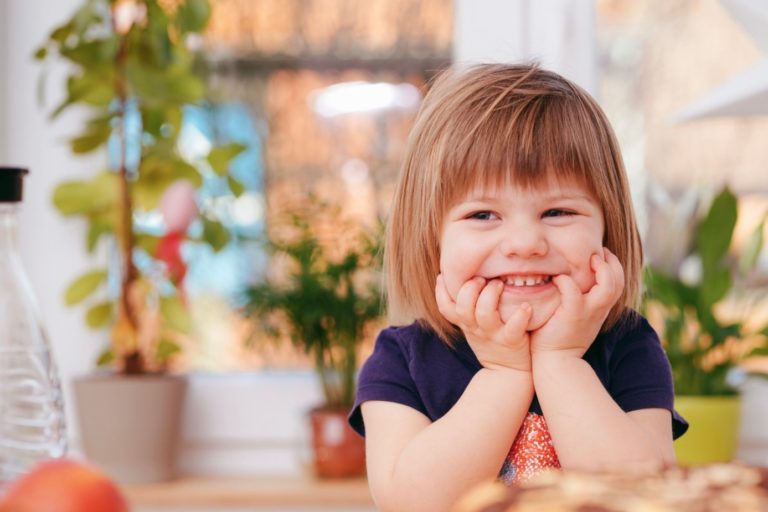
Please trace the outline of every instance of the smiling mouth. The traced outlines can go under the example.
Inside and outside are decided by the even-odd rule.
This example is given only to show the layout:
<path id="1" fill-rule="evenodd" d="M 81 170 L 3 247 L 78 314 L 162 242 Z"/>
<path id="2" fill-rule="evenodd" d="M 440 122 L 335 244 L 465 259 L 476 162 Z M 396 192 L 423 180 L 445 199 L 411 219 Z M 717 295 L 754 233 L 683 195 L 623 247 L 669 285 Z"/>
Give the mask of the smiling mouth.
<path id="1" fill-rule="evenodd" d="M 551 275 L 510 275 L 506 276 L 499 276 L 506 286 L 523 287 L 530 287 L 548 284 L 553 280 Z"/>

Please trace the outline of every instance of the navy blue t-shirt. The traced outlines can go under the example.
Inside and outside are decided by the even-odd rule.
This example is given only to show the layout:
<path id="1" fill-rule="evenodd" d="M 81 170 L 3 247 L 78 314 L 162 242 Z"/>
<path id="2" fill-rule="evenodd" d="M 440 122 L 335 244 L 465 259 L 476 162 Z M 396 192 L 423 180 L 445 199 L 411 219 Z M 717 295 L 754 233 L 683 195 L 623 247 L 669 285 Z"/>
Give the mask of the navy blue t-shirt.
<path id="1" fill-rule="evenodd" d="M 458 400 L 473 377 L 482 367 L 467 342 L 463 340 L 456 342 L 453 348 L 440 340 L 434 332 L 416 323 L 406 326 L 386 328 L 378 336 L 373 353 L 363 366 L 359 376 L 357 397 L 349 419 L 351 426 L 363 436 L 365 432 L 359 405 L 371 400 L 396 402 L 413 408 L 434 421 L 446 414 Z M 670 364 L 655 332 L 645 319 L 635 311 L 627 314 L 614 327 L 598 336 L 582 358 L 589 363 L 612 398 L 625 412 L 649 408 L 661 408 L 672 411 L 673 435 L 675 439 L 685 433 L 689 424 L 673 410 L 674 394 Z M 542 417 L 540 405 L 535 395 L 528 412 Z"/>

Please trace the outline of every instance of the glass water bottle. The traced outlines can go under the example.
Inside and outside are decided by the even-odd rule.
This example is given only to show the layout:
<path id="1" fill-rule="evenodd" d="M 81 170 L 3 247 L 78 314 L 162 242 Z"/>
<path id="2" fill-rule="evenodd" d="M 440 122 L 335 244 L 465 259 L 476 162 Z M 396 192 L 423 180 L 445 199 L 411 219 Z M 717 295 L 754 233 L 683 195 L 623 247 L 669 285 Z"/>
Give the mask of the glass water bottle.
<path id="1" fill-rule="evenodd" d="M 0 488 L 29 470 L 40 460 L 62 457 L 66 449 L 66 440 L 61 387 L 33 292 L 22 262 L 16 243 L 18 212 L 22 197 L 22 181 L 27 169 L 0 167 Z"/>

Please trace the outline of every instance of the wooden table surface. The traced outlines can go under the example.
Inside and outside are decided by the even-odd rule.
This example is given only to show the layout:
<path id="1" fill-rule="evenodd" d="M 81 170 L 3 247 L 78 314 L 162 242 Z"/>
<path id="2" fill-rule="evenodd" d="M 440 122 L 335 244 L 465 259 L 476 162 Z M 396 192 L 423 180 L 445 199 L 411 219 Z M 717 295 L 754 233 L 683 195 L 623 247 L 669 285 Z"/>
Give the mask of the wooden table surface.
<path id="1" fill-rule="evenodd" d="M 172 507 L 176 508 L 191 507 L 199 508 L 210 507 L 227 507 L 231 508 L 246 507 L 316 507 L 327 508 L 338 507 L 373 508 L 366 479 L 319 480 L 308 476 L 300 478 L 256 477 L 189 476 L 165 483 L 123 486 L 123 490 L 132 505 L 138 507 Z"/>

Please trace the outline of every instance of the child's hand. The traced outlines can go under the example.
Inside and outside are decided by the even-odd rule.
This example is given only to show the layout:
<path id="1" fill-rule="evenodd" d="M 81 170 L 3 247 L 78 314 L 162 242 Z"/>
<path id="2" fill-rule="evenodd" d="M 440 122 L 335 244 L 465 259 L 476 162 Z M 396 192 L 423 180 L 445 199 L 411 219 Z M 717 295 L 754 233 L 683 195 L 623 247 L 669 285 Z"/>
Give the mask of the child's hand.
<path id="1" fill-rule="evenodd" d="M 555 351 L 559 353 L 581 358 L 595 339 L 607 315 L 622 293 L 624 286 L 624 273 L 620 261 L 605 247 L 602 255 L 593 254 L 590 261 L 591 267 L 595 274 L 596 285 L 583 294 L 572 278 L 566 275 L 558 275 L 552 279 L 562 295 L 560 304 L 550 319 L 538 329 L 531 333 L 531 351 L 534 356 L 542 353 Z"/>
<path id="2" fill-rule="evenodd" d="M 525 302 L 505 323 L 502 322 L 498 311 L 499 300 L 503 290 L 503 282 L 497 279 L 487 281 L 481 277 L 476 277 L 463 284 L 458 293 L 455 301 L 451 298 L 445 285 L 443 277 L 439 274 L 436 284 L 436 299 L 438 308 L 445 318 L 461 329 L 474 353 L 483 367 L 493 369 L 512 369 L 531 372 L 530 338 L 525 329 L 531 316 L 531 306 Z"/>

